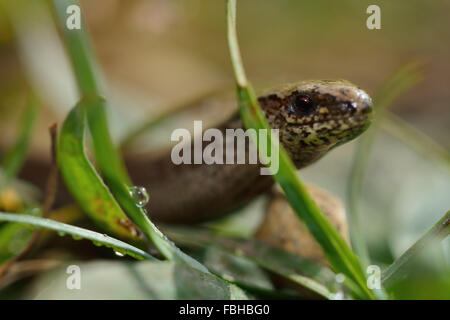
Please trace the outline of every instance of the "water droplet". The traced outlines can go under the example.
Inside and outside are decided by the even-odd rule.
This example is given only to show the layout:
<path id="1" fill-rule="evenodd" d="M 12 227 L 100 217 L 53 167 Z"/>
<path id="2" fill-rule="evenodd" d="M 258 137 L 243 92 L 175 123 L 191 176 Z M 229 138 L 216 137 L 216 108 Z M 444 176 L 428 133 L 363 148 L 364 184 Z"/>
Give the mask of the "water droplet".
<path id="1" fill-rule="evenodd" d="M 330 299 L 333 300 L 344 300 L 345 298 L 345 294 L 343 288 L 343 284 L 345 280 L 345 275 L 341 273 L 339 273 L 335 275 L 335 293 L 331 293 L 330 295 Z"/>
<path id="2" fill-rule="evenodd" d="M 342 292 L 337 292 L 335 293 L 330 295 L 330 299 L 333 300 L 343 300 L 344 298 L 344 293 Z"/>
<path id="3" fill-rule="evenodd" d="M 138 207 L 143 207 L 148 203 L 149 199 L 149 195 L 147 191 L 144 187 L 140 186 L 134 186 L 129 189 L 130 194 Z"/>
<path id="4" fill-rule="evenodd" d="M 66 233 L 62 231 L 58 231 L 58 233 L 57 231 L 58 235 L 62 237 L 65 236 Z"/>
<path id="5" fill-rule="evenodd" d="M 114 251 L 115 255 L 120 257 L 124 257 L 124 254 L 118 251 Z"/>
<path id="6" fill-rule="evenodd" d="M 340 284 L 342 284 L 345 280 L 345 275 L 341 273 L 337 274 L 335 277 L 335 281 Z"/>

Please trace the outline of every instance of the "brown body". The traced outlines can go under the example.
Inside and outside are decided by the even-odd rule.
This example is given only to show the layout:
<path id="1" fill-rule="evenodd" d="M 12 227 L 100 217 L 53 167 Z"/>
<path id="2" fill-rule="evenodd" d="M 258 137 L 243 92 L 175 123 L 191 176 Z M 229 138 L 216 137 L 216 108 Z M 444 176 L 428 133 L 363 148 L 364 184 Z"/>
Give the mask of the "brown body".
<path id="1" fill-rule="evenodd" d="M 147 159 L 141 158 L 127 161 L 134 184 L 145 186 L 150 195 L 148 207 L 149 216 L 156 221 L 171 223 L 192 223 L 217 218 L 245 204 L 258 195 L 267 191 L 273 183 L 272 176 L 260 176 L 260 165 L 256 164 L 185 164 L 175 165 L 171 160 L 171 154 L 167 153 L 159 157 Z M 227 128 L 242 128 L 240 118 L 236 117 L 220 129 L 224 135 Z M 135 176 L 133 172 L 140 172 Z"/>

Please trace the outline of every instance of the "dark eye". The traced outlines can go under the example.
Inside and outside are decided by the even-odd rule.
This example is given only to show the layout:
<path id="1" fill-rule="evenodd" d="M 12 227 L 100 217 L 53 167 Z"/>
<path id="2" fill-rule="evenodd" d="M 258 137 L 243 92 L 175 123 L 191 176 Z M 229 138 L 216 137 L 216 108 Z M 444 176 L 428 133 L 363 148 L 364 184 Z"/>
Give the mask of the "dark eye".
<path id="1" fill-rule="evenodd" d="M 293 103 L 289 106 L 288 110 L 298 116 L 305 116 L 310 114 L 315 110 L 315 106 L 311 98 L 307 95 L 302 94 L 295 97 Z"/>

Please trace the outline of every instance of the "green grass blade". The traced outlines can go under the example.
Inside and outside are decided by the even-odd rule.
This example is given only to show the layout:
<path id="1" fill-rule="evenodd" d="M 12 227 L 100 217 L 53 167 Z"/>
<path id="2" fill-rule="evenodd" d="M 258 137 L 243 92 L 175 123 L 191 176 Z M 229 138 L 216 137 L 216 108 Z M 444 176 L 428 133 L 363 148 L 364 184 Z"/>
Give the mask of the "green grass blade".
<path id="1" fill-rule="evenodd" d="M 66 21 L 69 16 L 66 11 L 69 6 L 74 5 L 80 6 L 77 0 L 53 0 L 53 4 L 58 21 L 61 28 L 67 49 L 70 54 L 69 57 L 71 59 L 78 87 L 82 96 L 93 96 L 102 95 L 102 90 L 100 78 L 100 72 L 96 62 L 90 42 L 84 30 L 86 27 L 83 23 L 81 29 L 77 29 L 69 30 L 66 26 Z M 84 21 L 84 17 L 81 13 L 81 20 Z"/>
<path id="2" fill-rule="evenodd" d="M 99 227 L 123 239 L 127 239 L 136 241 L 137 237 L 133 237 L 128 226 L 122 222 L 128 219 L 87 158 L 86 158 L 84 146 L 84 139 L 86 123 L 85 111 L 86 107 L 85 102 L 81 102 L 69 113 L 62 127 L 57 146 L 57 155 L 58 163 L 61 173 L 66 185 L 71 193 L 84 211 Z"/>
<path id="3" fill-rule="evenodd" d="M 0 190 L 8 184 L 13 179 L 17 176 L 25 160 L 36 121 L 39 107 L 36 97 L 32 93 L 30 95 L 20 123 L 18 137 L 14 144 L 6 153 L 1 164 Z M 0 226 L 0 264 L 9 260 L 17 256 L 28 246 L 33 235 L 32 231 L 22 225 L 14 223 L 2 223 Z M 22 211 L 23 207 L 17 210 Z M 39 215 L 43 213 L 39 210 Z"/>
<path id="4" fill-rule="evenodd" d="M 67 234 L 72 236 L 75 240 L 86 239 L 91 241 L 96 245 L 102 245 L 111 248 L 116 252 L 129 255 L 137 259 L 142 260 L 147 259 L 156 261 L 157 259 L 140 249 L 126 243 L 103 234 L 92 231 L 82 228 L 66 224 L 52 220 L 33 216 L 20 214 L 21 215 L 0 212 L 0 221 L 6 221 L 18 223 L 35 227 L 49 229 L 58 232 L 59 235 L 63 235 Z"/>
<path id="5" fill-rule="evenodd" d="M 347 196 L 349 225 L 352 245 L 357 255 L 365 266 L 370 265 L 370 259 L 367 247 L 360 225 L 358 201 L 361 197 L 361 191 L 363 187 L 363 182 L 365 174 L 370 157 L 372 147 L 380 125 L 384 120 L 388 108 L 393 102 L 398 97 L 408 89 L 418 83 L 421 78 L 420 67 L 417 63 L 409 63 L 402 67 L 391 75 L 382 85 L 375 95 L 374 100 L 375 117 L 371 127 L 367 131 L 360 139 L 356 149 L 351 171 L 349 176 Z"/>
<path id="6" fill-rule="evenodd" d="M 305 187 L 298 177 L 294 166 L 282 147 L 268 135 L 270 140 L 265 147 L 272 152 L 279 152 L 280 157 L 279 170 L 275 175 L 275 179 L 283 189 L 289 202 L 298 216 L 307 226 L 310 231 L 321 246 L 330 264 L 335 271 L 343 274 L 360 288 L 361 298 L 371 299 L 375 298 L 373 292 L 367 288 L 365 275 L 359 261 L 343 239 L 326 218 L 308 194 Z M 264 116 L 245 74 L 240 55 L 236 32 L 236 0 L 227 0 L 228 41 L 232 63 L 238 89 L 238 96 L 242 119 L 246 128 L 267 129 L 270 133 L 270 128 Z M 260 149 L 264 141 L 258 141 L 258 151 Z"/>
<path id="7" fill-rule="evenodd" d="M 232 255 L 242 257 L 261 267 L 302 286 L 316 293 L 324 298 L 328 299 L 335 286 L 335 275 L 330 269 L 311 261 L 278 248 L 272 247 L 260 241 L 217 237 L 205 230 L 200 230 L 196 228 L 182 227 L 168 227 L 166 230 L 171 237 L 178 243 L 183 245 L 204 248 L 208 248 L 212 246 L 216 246 L 222 250 Z"/>
<path id="8" fill-rule="evenodd" d="M 28 103 L 23 115 L 20 126 L 20 129 L 17 140 L 4 156 L 1 163 L 1 166 L 4 173 L 4 179 L 0 183 L 0 187 L 7 184 L 9 180 L 17 175 L 24 163 L 34 125 L 36 121 L 38 109 L 38 104 L 36 98 L 32 95 L 30 95 Z"/>
<path id="9" fill-rule="evenodd" d="M 120 205 L 127 213 L 130 218 L 161 253 L 166 259 L 181 261 L 203 272 L 209 272 L 205 267 L 184 253 L 162 234 L 150 220 L 145 209 L 138 206 L 130 193 L 130 189 L 133 185 L 129 177 L 120 154 L 113 144 L 109 131 L 106 114 L 106 101 L 100 97 L 100 83 L 97 70 L 99 70 L 95 61 L 84 26 L 79 30 L 68 30 L 65 25 L 66 21 L 66 8 L 70 5 L 74 4 L 78 5 L 78 1 L 72 0 L 54 0 L 53 2 L 60 26 L 63 32 L 63 37 L 67 45 L 68 52 L 71 59 L 81 94 L 85 99 L 88 121 L 94 144 L 94 150 L 97 162 L 105 181 Z"/>
<path id="10" fill-rule="evenodd" d="M 433 240 L 440 239 L 444 239 L 450 235 L 450 211 L 447 211 L 445 215 L 427 232 L 416 242 L 406 251 L 389 266 L 382 274 L 382 280 L 383 284 L 387 287 L 391 284 L 395 282 L 395 280 L 401 277 L 405 277 L 407 274 L 406 266 L 414 257 L 430 244 Z"/>
<path id="11" fill-rule="evenodd" d="M 31 239 L 34 231 L 29 228 L 18 223 L 5 223 L 0 224 L 0 265 L 17 256 L 29 245 Z M 13 214 L 18 215 L 17 212 Z"/>
<path id="12" fill-rule="evenodd" d="M 439 164 L 443 165 L 446 169 L 450 171 L 450 152 L 436 142 L 431 138 L 404 120 L 388 111 L 380 125 L 384 131 L 401 141 L 429 159 L 434 161 Z"/>

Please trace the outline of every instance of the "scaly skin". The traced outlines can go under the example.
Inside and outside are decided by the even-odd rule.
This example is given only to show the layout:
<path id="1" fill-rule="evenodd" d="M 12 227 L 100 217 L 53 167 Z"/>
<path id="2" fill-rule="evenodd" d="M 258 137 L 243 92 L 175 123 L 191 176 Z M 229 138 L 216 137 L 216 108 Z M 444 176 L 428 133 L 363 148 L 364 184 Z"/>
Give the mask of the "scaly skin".
<path id="1" fill-rule="evenodd" d="M 335 81 L 324 80 L 320 81 L 306 81 L 272 89 L 259 97 L 259 102 L 271 127 L 279 129 L 280 140 L 298 169 L 314 162 L 333 148 L 355 138 L 367 128 L 371 119 L 371 99 L 366 93 L 349 82 L 341 80 Z M 245 204 L 257 196 L 269 190 L 273 183 L 272 177 L 260 175 L 260 165 L 244 164 L 215 164 L 211 165 L 201 164 L 189 164 L 173 165 L 169 153 L 155 159 L 148 159 L 141 157 L 129 158 L 126 162 L 135 184 L 145 186 L 151 195 L 148 209 L 150 217 L 156 221 L 171 223 L 193 223 L 220 217 Z M 238 113 L 219 128 L 223 133 L 228 128 L 242 128 L 242 123 Z"/>

